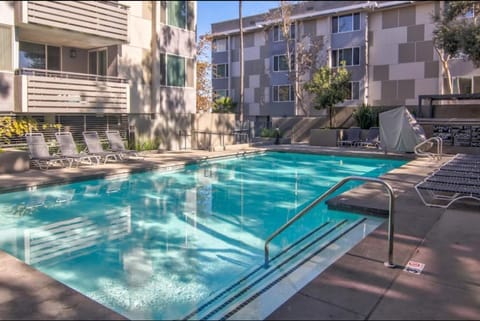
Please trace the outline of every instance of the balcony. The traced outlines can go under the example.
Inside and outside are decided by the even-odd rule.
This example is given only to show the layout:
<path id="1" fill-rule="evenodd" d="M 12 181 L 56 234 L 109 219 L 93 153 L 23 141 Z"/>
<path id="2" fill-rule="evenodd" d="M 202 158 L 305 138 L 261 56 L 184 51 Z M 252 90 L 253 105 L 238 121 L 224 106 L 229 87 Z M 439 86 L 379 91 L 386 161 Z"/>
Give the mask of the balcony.
<path id="1" fill-rule="evenodd" d="M 129 86 L 126 80 L 122 78 L 65 72 L 51 71 L 23 68 L 16 71 L 15 80 L 15 112 L 43 113 L 86 113 L 103 114 L 109 113 L 119 114 L 128 113 L 130 108 L 129 93 Z"/>
<path id="2" fill-rule="evenodd" d="M 83 42 L 87 46 L 109 45 L 128 42 L 128 11 L 127 7 L 112 1 L 20 1 L 16 3 L 16 25 L 21 28 L 21 36 L 22 40 L 42 40 L 37 37 L 45 37 L 50 39 L 49 44 L 53 36 L 59 40 L 68 41 L 70 45 L 78 46 Z"/>

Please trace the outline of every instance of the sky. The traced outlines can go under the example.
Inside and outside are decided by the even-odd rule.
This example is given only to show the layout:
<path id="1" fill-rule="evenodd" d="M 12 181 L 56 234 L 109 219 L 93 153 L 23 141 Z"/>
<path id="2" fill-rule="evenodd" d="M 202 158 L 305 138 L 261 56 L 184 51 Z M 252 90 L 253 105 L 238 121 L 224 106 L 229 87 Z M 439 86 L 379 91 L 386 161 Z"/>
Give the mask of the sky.
<path id="1" fill-rule="evenodd" d="M 197 1 L 197 38 L 211 31 L 211 24 L 227 20 L 236 19 L 239 17 L 238 1 Z M 279 1 L 242 1 L 242 16 L 244 17 L 264 13 L 272 8 L 279 7 L 280 3 Z"/>

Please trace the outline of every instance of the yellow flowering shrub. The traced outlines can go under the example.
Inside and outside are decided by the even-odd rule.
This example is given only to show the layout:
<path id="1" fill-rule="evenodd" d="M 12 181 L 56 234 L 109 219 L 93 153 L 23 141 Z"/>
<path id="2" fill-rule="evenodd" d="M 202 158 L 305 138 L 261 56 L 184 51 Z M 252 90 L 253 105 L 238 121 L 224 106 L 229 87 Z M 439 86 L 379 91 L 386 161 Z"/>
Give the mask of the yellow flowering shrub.
<path id="1" fill-rule="evenodd" d="M 9 144 L 11 139 L 15 137 L 20 137 L 24 135 L 29 132 L 38 131 L 38 124 L 36 120 L 30 117 L 15 118 L 8 116 L 0 117 L 0 144 Z M 60 129 L 62 124 L 43 124 L 41 129 L 53 128 Z"/>

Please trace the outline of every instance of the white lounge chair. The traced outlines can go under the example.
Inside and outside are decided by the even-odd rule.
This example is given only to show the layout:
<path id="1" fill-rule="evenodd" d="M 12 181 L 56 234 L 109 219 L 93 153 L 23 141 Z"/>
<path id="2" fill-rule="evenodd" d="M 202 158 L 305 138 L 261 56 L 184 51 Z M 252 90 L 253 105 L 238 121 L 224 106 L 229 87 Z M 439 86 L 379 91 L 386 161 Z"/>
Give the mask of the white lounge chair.
<path id="1" fill-rule="evenodd" d="M 450 161 L 441 166 L 440 168 L 415 186 L 415 190 L 424 204 L 428 206 L 447 208 L 456 201 L 463 199 L 472 199 L 480 201 L 480 168 L 478 165 L 478 158 L 456 156 Z"/>
<path id="2" fill-rule="evenodd" d="M 107 130 L 109 131 L 105 131 L 106 136 L 109 142 L 111 150 L 115 152 L 118 152 L 120 156 L 122 159 L 126 156 L 131 156 L 140 157 L 137 151 L 133 150 L 126 149 L 126 148 L 123 141 L 119 131 L 117 130 Z"/>
<path id="3" fill-rule="evenodd" d="M 47 169 L 51 166 L 56 165 L 63 167 L 67 166 L 65 165 L 71 166 L 73 161 L 72 158 L 64 156 L 50 154 L 49 149 L 44 137 L 43 133 L 27 133 L 25 135 L 27 146 L 28 146 L 31 165 L 40 169 Z"/>
<path id="4" fill-rule="evenodd" d="M 92 165 L 95 161 L 96 165 L 100 164 L 100 156 L 94 155 L 90 155 L 83 152 L 78 152 L 77 146 L 75 142 L 71 133 L 69 132 L 56 132 L 55 137 L 59 146 L 60 152 L 62 156 L 70 157 L 78 166 L 85 161 Z"/>
<path id="5" fill-rule="evenodd" d="M 95 131 L 85 131 L 82 133 L 87 147 L 88 154 L 98 156 L 103 160 L 104 164 L 110 159 L 115 161 L 121 158 L 120 153 L 111 151 L 105 151 L 103 148 L 97 132 Z"/>

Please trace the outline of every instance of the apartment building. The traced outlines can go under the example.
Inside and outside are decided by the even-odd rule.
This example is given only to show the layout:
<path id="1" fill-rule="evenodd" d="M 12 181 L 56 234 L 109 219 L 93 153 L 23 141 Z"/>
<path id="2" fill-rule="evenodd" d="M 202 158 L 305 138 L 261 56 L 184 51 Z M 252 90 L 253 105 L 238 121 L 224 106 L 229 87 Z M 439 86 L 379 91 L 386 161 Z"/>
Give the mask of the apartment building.
<path id="1" fill-rule="evenodd" d="M 190 127 L 190 115 L 196 110 L 195 74 L 196 1 L 189 1 L 0 1 L 0 115 L 33 116 L 38 122 L 59 123 L 80 141 L 82 130 L 97 130 L 102 136 L 105 129 L 118 129 L 124 137 L 131 136 L 143 142 L 160 138 L 164 148 L 177 150 L 180 140 L 177 129 Z"/>
<path id="2" fill-rule="evenodd" d="M 441 64 L 433 46 L 432 33 L 434 27 L 431 16 L 444 3 L 438 1 L 307 1 L 294 5 L 290 14 L 292 47 L 299 42 L 315 39 L 323 44 L 318 56 L 320 65 L 337 66 L 343 59 L 351 75 L 350 98 L 336 107 L 356 107 L 364 103 L 373 106 L 417 106 L 419 95 L 445 94 Z M 273 9 L 265 13 L 243 18 L 244 38 L 244 89 L 245 112 L 250 120 L 262 121 L 271 117 L 294 116 L 306 116 L 305 109 L 299 108 L 299 101 L 294 93 L 300 87 L 289 78 L 285 60 L 287 43 L 279 29 L 279 20 Z M 214 91 L 218 96 L 227 95 L 239 102 L 240 75 L 239 52 L 239 24 L 237 19 L 211 24 L 214 43 L 212 54 L 213 73 L 212 82 Z M 458 58 L 450 62 L 456 93 L 469 93 L 480 92 L 480 69 L 476 69 L 471 62 Z M 322 111 L 309 109 L 308 115 L 320 115 Z M 303 76 L 303 82 L 309 79 L 311 72 Z M 312 106 L 306 97 L 304 104 Z"/>

